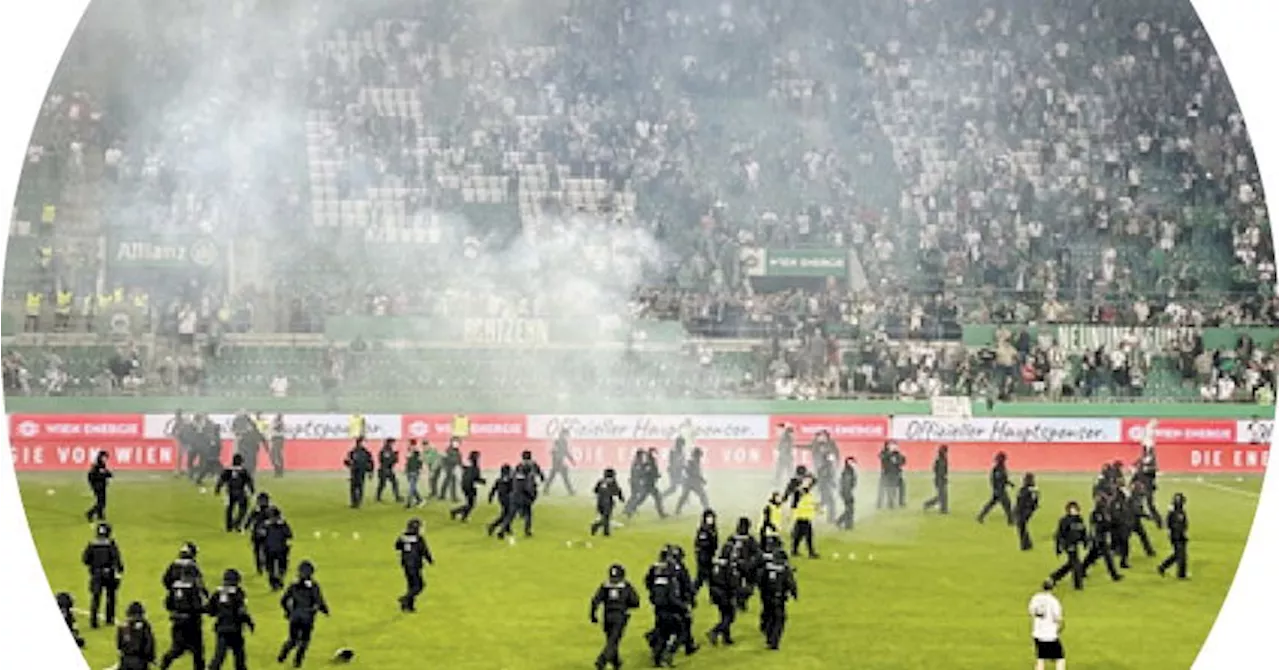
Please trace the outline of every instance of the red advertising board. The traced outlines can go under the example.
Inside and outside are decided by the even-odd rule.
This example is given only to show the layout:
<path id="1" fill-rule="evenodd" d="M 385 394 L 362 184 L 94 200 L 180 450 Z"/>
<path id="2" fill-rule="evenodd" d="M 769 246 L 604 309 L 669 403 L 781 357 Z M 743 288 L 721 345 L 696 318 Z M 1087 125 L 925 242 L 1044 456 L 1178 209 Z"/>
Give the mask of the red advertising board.
<path id="1" fill-rule="evenodd" d="M 1153 423 L 1155 432 L 1154 439 L 1156 445 L 1183 444 L 1236 444 L 1237 422 L 1233 420 L 1195 419 L 1160 419 L 1153 421 L 1149 419 L 1128 418 L 1121 421 L 1122 439 L 1132 443 L 1139 443 L 1147 436 Z"/>
<path id="2" fill-rule="evenodd" d="M 82 415 L 72 414 L 38 415 L 17 414 L 9 416 L 10 435 L 13 440 L 53 440 L 102 441 L 135 440 L 143 437 L 143 419 L 141 415 Z"/>
<path id="3" fill-rule="evenodd" d="M 501 415 L 480 414 L 476 415 L 465 415 L 469 423 L 469 430 L 465 438 L 468 442 L 479 441 L 522 439 L 525 435 L 526 423 L 524 415 Z M 401 435 L 404 439 L 424 439 L 434 442 L 444 442 L 453 436 L 453 425 L 456 415 L 434 414 L 403 415 Z"/>

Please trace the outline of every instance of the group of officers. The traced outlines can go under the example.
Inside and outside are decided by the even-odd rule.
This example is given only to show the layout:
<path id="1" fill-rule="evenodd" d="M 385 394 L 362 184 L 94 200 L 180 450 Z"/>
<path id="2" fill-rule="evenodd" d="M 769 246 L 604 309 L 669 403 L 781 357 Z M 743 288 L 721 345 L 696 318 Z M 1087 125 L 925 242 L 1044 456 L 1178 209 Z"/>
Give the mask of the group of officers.
<path id="1" fill-rule="evenodd" d="M 223 427 L 208 415 L 198 413 L 189 416 L 179 409 L 165 430 L 176 446 L 177 456 L 174 460 L 174 476 L 184 476 L 201 486 L 207 477 L 216 477 L 223 469 L 222 457 L 224 434 Z M 242 466 L 251 474 L 256 474 L 260 455 L 265 453 L 276 478 L 285 476 L 285 442 L 287 427 L 282 413 L 266 420 L 261 413 L 254 414 L 241 410 L 232 417 L 230 424 L 230 438 L 233 444 L 232 453 L 241 457 Z"/>
<path id="2" fill-rule="evenodd" d="M 687 656 L 700 650 L 693 632 L 693 613 L 699 593 L 705 587 L 718 615 L 717 623 L 704 633 L 712 645 L 734 645 L 733 627 L 739 613 L 746 612 L 753 593 L 759 592 L 760 608 L 759 629 L 769 650 L 779 650 L 787 619 L 787 602 L 799 598 L 795 572 L 780 538 L 766 520 L 754 534 L 749 518 L 739 518 L 734 532 L 721 544 L 715 511 L 706 509 L 693 541 L 695 556 L 694 571 L 689 571 L 684 550 L 676 545 L 664 546 L 644 577 L 644 587 L 653 610 L 654 624 L 645 634 L 654 667 L 674 667 L 674 658 L 682 648 Z M 620 645 L 632 612 L 641 605 L 638 592 L 627 579 L 624 567 L 615 563 L 589 603 L 591 622 L 602 626 L 606 643 L 595 661 L 595 668 L 621 668 Z"/>
<path id="3" fill-rule="evenodd" d="M 246 669 L 245 631 L 254 632 L 255 622 L 249 611 L 240 572 L 232 568 L 223 572 L 221 584 L 209 589 L 197 561 L 198 549 L 194 542 L 185 542 L 159 580 L 165 592 L 164 605 L 171 623 L 171 647 L 160 657 L 158 645 L 144 606 L 136 600 L 125 608 L 125 619 L 117 625 L 116 637 L 119 670 L 145 670 L 157 664 L 163 670 L 188 653 L 196 670 L 206 668 L 205 620 L 211 620 L 216 643 L 207 668 L 219 670 L 229 655 L 236 670 Z M 288 635 L 276 658 L 282 664 L 292 656 L 294 667 L 301 667 L 306 656 L 317 616 L 330 611 L 315 576 L 315 565 L 307 559 L 298 564 L 296 580 L 286 588 L 282 580 L 287 566 L 292 531 L 266 493 L 259 493 L 258 506 L 246 521 L 258 574 L 268 576 L 272 591 L 283 592 L 279 602 L 288 623 Z M 113 537 L 112 525 L 100 521 L 96 526 L 94 539 L 84 549 L 81 560 L 89 572 L 91 601 L 88 613 L 90 628 L 98 629 L 101 617 L 109 627 L 116 624 L 116 600 L 125 569 L 122 554 Z M 72 595 L 64 592 L 56 594 L 56 602 L 77 645 L 86 645 L 78 630 Z M 340 649 L 337 658 L 349 660 L 353 652 Z"/>
<path id="4" fill-rule="evenodd" d="M 655 666 L 671 666 L 679 649 L 696 653 L 691 614 L 698 592 L 705 586 L 720 618 L 706 634 L 712 644 L 733 644 L 732 626 L 756 590 L 761 596 L 760 629 L 770 650 L 778 648 L 786 624 L 786 603 L 798 595 L 790 559 L 804 549 L 814 559 L 814 521 L 822 510 L 840 528 L 852 528 L 858 475 L 855 458 L 847 457 L 838 477 L 834 471 L 841 455 L 828 434 L 822 431 L 809 447 L 815 467 L 795 466 L 785 488 L 770 495 L 756 533 L 747 517 L 739 519 L 734 532 L 723 544 L 706 495 L 700 448 L 685 454 L 686 438 L 678 436 L 667 461 L 671 487 L 661 491 L 656 449 L 637 450 L 630 475 L 632 497 L 627 501 L 611 467 L 593 487 L 599 515 L 590 532 L 610 535 L 615 504 L 625 503 L 624 513 L 631 518 L 647 497 L 663 516 L 662 500 L 680 489 L 677 513 L 692 495 L 705 509 L 694 539 L 695 571 L 691 576 L 680 546 L 666 545 L 643 583 L 655 612 L 655 625 L 646 635 Z M 248 500 L 255 493 L 253 468 L 248 451 L 272 446 L 270 435 L 283 435 L 282 419 L 265 435 L 257 420 L 242 411 L 231 423 L 237 446 L 230 467 L 220 467 L 213 445 L 221 446 L 220 428 L 206 416 L 175 416 L 173 436 L 192 451 L 209 450 L 188 461 L 188 472 L 198 481 L 217 472 L 216 494 L 227 491 L 226 531 L 248 533 L 255 567 L 275 591 L 285 590 L 280 603 L 289 622 L 289 635 L 277 659 L 302 666 L 317 614 L 329 614 L 309 560 L 299 564 L 296 583 L 283 588 L 293 532 L 266 492 L 257 492 L 257 505 L 250 513 Z M 1127 482 L 1121 461 L 1106 464 L 1093 487 L 1094 506 L 1086 525 L 1077 502 L 1069 502 L 1055 534 L 1055 551 L 1066 560 L 1049 578 L 1055 584 L 1069 575 L 1080 590 L 1091 567 L 1101 559 L 1113 580 L 1123 579 L 1116 568 L 1128 569 L 1130 539 L 1136 535 L 1148 557 L 1156 554 L 1142 521 L 1168 528 L 1173 554 L 1157 568 L 1161 576 L 1176 565 L 1178 578 L 1187 579 L 1186 497 L 1175 493 L 1169 514 L 1162 519 L 1153 502 L 1158 471 L 1153 444 L 1147 442 Z M 172 646 L 159 662 L 162 669 L 189 652 L 197 670 L 204 668 L 203 617 L 213 617 L 216 646 L 209 667 L 217 670 L 229 654 L 238 670 L 244 668 L 244 628 L 253 629 L 237 570 L 226 570 L 222 585 L 210 592 L 196 563 L 196 544 L 187 542 L 162 579 L 172 628 Z M 375 462 L 361 434 L 343 462 L 349 470 L 352 508 L 362 505 L 365 482 L 377 473 L 379 502 L 386 488 L 407 507 L 425 504 L 418 485 L 424 466 L 429 470 L 431 498 L 463 500 L 449 511 L 451 519 L 465 521 L 472 514 L 483 483 L 479 451 L 462 456 L 460 438 L 452 438 L 442 455 L 411 439 L 404 468 L 409 494 L 402 499 L 396 474 L 400 459 L 394 438 L 385 440 Z M 516 465 L 503 464 L 487 498 L 501 509 L 488 528 L 489 535 L 506 538 L 514 521 L 523 518 L 525 536 L 532 536 L 533 508 L 541 482 L 549 489 L 558 475 L 572 495 L 568 466 L 573 463 L 566 431 L 551 446 L 552 470 L 548 477 L 527 450 Z M 90 573 L 90 626 L 98 628 L 100 611 L 112 626 L 124 563 L 106 519 L 106 489 L 112 475 L 102 452 L 87 475 L 96 502 L 85 517 L 99 524 L 81 559 Z M 595 666 L 621 666 L 618 649 L 631 612 L 640 603 L 621 565 L 614 565 L 591 601 L 592 622 L 601 623 L 607 640 Z M 1030 551 L 1033 544 L 1027 529 L 1041 502 L 1033 473 L 1026 473 L 1014 501 L 1007 454 L 998 452 L 989 473 L 991 495 L 976 517 L 980 523 L 998 506 L 1018 533 L 1020 549 Z M 407 588 L 398 601 L 402 612 L 412 612 L 425 587 L 423 568 L 434 562 L 419 519 L 412 519 L 395 541 Z M 133 602 L 117 632 L 121 670 L 148 668 L 156 659 L 155 641 L 141 603 Z M 881 479 L 876 504 L 892 508 L 905 506 L 904 457 L 891 441 L 880 451 Z M 949 454 L 946 444 L 939 448 L 932 467 L 935 493 L 923 506 L 948 514 Z M 77 643 L 81 645 L 70 594 L 58 593 L 57 601 Z M 790 552 L 784 546 L 780 534 L 785 509 L 792 515 Z M 785 427 L 779 449 L 780 465 L 793 446 L 793 429 Z M 340 649 L 338 659 L 350 659 L 352 651 Z"/>

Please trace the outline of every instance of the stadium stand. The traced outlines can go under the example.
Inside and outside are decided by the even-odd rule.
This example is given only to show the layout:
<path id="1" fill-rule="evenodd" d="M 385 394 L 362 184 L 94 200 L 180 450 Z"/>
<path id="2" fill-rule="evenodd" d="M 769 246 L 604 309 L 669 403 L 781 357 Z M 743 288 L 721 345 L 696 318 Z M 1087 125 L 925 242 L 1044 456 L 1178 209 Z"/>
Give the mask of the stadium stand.
<path id="1" fill-rule="evenodd" d="M 1269 222 L 1247 132 L 1219 60 L 1189 6 L 1139 0 L 1054 3 L 1007 0 L 875 2 L 555 2 L 542 23 L 497 31 L 493 13 L 459 0 L 362 3 L 344 14 L 242 0 L 196 18 L 181 2 L 166 10 L 169 40 L 141 45 L 115 30 L 82 36 L 59 74 L 33 138 L 11 232 L 5 288 L 6 388 L 9 392 L 265 395 L 283 378 L 291 395 L 340 393 L 373 398 L 426 389 L 469 396 L 592 394 L 598 397 L 1042 396 L 1057 399 L 1161 398 L 1268 402 L 1274 398 L 1278 312 Z M 511 267 L 513 245 L 529 237 L 544 263 L 570 265 L 571 279 L 605 289 L 588 301 Z M 285 17 L 296 27 L 268 60 L 239 58 L 241 22 Z M 144 94 L 122 100 L 105 95 L 119 78 L 148 82 Z M 219 83 L 212 96 L 180 87 L 194 73 Z M 103 49 L 121 55 L 110 76 L 101 70 Z M 58 319 L 63 293 L 75 296 L 69 319 Z"/>

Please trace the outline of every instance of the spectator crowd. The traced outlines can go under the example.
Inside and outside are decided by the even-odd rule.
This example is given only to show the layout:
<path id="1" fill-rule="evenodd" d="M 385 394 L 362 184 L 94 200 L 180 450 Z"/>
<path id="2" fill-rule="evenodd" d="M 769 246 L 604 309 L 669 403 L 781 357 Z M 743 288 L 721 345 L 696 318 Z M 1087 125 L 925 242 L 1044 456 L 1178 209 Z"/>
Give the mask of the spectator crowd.
<path id="1" fill-rule="evenodd" d="M 1203 328 L 1276 327 L 1275 262 L 1257 164 L 1222 64 L 1189 3 L 1125 0 L 732 0 L 506 2 L 500 11 L 464 0 L 373 1 L 339 9 L 310 3 L 239 1 L 199 10 L 182 2 L 139 18 L 142 27 L 128 36 L 103 28 L 75 51 L 64 71 L 103 61 L 74 55 L 92 48 L 123 54 L 123 73 L 87 89 L 92 77 L 59 74 L 28 157 L 24 188 L 42 188 L 37 272 L 5 292 L 44 295 L 143 294 L 148 327 L 176 344 L 155 356 L 170 386 L 197 387 L 225 332 L 323 333 L 332 316 L 420 316 L 452 320 L 605 317 L 679 322 L 694 341 L 752 340 L 746 366 L 714 377 L 717 393 L 1138 397 L 1169 384 L 1214 401 L 1266 398 L 1276 385 L 1274 344 L 1205 349 L 1197 334 Z M 132 234 L 183 239 L 201 235 L 227 241 L 214 268 L 176 280 L 162 272 L 114 273 L 103 254 L 64 252 L 128 228 Z M 1181 329 L 1187 340 L 1168 351 L 1137 343 L 1090 351 L 1067 350 L 1038 324 Z M 846 259 L 842 271 L 788 277 L 757 265 L 771 251 L 833 250 Z M 1005 334 L 983 349 L 960 344 L 963 325 L 1000 324 Z M 699 374 L 724 347 L 693 346 L 679 369 L 660 374 Z"/>

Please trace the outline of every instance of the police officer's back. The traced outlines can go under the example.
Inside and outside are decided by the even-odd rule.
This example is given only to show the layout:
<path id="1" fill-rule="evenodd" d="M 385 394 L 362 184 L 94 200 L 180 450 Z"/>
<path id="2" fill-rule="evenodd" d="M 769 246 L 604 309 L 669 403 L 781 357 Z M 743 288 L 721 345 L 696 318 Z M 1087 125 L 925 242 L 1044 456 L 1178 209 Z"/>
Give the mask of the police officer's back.
<path id="1" fill-rule="evenodd" d="M 232 655 L 236 670 L 245 670 L 245 644 L 243 631 L 247 627 L 251 633 L 255 628 L 254 621 L 247 608 L 247 598 L 241 586 L 241 578 L 239 572 L 229 568 L 223 575 L 223 584 L 211 595 L 205 612 L 214 618 L 214 631 L 217 639 L 214 653 L 210 665 L 210 670 L 219 670 L 228 652 Z"/>
<path id="2" fill-rule="evenodd" d="M 623 566 L 616 564 L 610 567 L 607 580 L 599 586 L 591 601 L 590 617 L 593 624 L 600 624 L 598 613 L 602 607 L 604 616 L 603 629 L 606 640 L 605 645 L 595 662 L 595 667 L 600 670 L 608 664 L 617 670 L 622 665 L 618 648 L 630 616 L 630 611 L 639 607 L 640 603 L 639 595 L 631 584 L 626 580 Z"/>
<path id="3" fill-rule="evenodd" d="M 303 560 L 298 567 L 298 580 L 289 586 L 282 597 L 280 603 L 289 625 L 289 637 L 282 647 L 277 657 L 278 662 L 283 663 L 291 652 L 295 654 L 293 667 L 301 667 L 309 646 L 316 616 L 321 613 L 328 616 L 330 612 L 320 586 L 314 579 L 314 564 L 308 560 Z"/>
<path id="4" fill-rule="evenodd" d="M 118 670 L 145 670 L 153 664 L 156 658 L 154 634 L 145 616 L 145 610 L 140 602 L 133 602 L 126 609 L 126 620 L 117 628 L 116 644 L 119 657 Z"/>
<path id="5" fill-rule="evenodd" d="M 97 629 L 99 611 L 102 599 L 105 594 L 105 620 L 109 626 L 115 622 L 116 594 L 119 588 L 120 576 L 125 572 L 120 550 L 111 536 L 112 532 L 111 526 L 104 522 L 97 525 L 94 539 L 89 542 L 82 553 L 82 562 L 89 571 L 91 596 L 90 611 L 90 627 Z"/>

